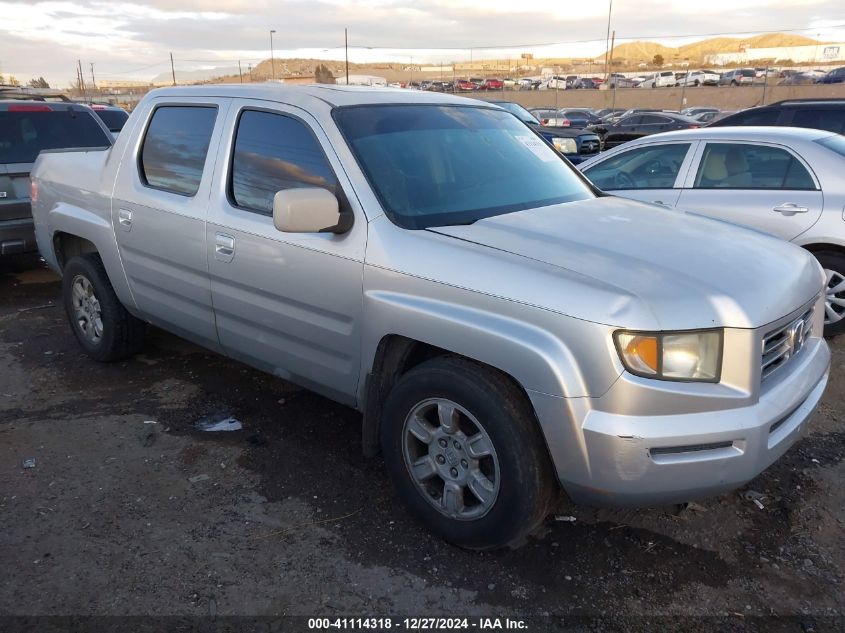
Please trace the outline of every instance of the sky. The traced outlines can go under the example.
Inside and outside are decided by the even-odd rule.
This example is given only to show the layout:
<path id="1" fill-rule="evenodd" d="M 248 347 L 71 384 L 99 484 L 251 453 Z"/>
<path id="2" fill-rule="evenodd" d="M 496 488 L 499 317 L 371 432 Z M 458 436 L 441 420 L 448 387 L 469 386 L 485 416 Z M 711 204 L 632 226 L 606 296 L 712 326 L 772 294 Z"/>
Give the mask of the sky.
<path id="1" fill-rule="evenodd" d="M 270 57 L 270 29 L 274 29 L 274 56 L 342 59 L 343 28 L 349 28 L 350 62 L 380 61 L 426 63 L 465 61 L 471 58 L 514 58 L 526 51 L 538 57 L 565 56 L 589 57 L 604 54 L 609 4 L 607 0 L 560 0 L 553 2 L 514 0 L 307 0 L 288 2 L 276 0 L 32 0 L 0 1 L 0 75 L 12 74 L 22 82 L 42 75 L 54 86 L 68 86 L 75 77 L 77 59 L 81 60 L 88 78 L 92 62 L 97 79 L 148 79 L 169 69 L 171 51 L 178 71 L 253 63 Z M 717 34 L 749 35 L 769 31 L 789 31 L 827 41 L 845 41 L 845 2 L 836 0 L 614 0 L 610 27 L 617 32 L 617 42 L 642 38 L 674 46 Z"/>

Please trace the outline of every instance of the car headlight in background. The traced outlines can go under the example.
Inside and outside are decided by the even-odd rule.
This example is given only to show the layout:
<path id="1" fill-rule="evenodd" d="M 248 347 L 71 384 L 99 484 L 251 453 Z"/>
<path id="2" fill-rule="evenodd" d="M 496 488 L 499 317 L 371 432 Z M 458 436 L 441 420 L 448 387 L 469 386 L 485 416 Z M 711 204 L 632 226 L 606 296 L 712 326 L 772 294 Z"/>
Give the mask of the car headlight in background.
<path id="1" fill-rule="evenodd" d="M 720 381 L 723 341 L 723 330 L 663 332 L 635 332 L 620 330 L 613 333 L 617 350 L 624 365 L 629 372 L 639 376 L 664 380 L 681 381 L 716 382 Z"/>
<path id="2" fill-rule="evenodd" d="M 556 137 L 552 139 L 553 146 L 560 152 L 566 154 L 572 154 L 577 153 L 577 144 L 575 139 L 569 138 L 562 138 Z"/>

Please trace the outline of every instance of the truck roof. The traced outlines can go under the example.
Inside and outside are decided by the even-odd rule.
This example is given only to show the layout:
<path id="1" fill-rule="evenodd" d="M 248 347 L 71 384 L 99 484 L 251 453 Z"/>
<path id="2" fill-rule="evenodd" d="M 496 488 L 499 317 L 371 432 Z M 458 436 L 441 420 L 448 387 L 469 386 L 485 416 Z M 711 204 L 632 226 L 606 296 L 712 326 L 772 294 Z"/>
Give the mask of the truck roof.
<path id="1" fill-rule="evenodd" d="M 148 98 L 161 97 L 212 97 L 251 98 L 305 106 L 308 102 L 319 101 L 334 106 L 411 103 L 481 105 L 482 101 L 441 93 L 384 87 L 352 86 L 333 84 L 303 84 L 289 85 L 274 83 L 262 84 L 213 84 L 155 89 L 148 94 Z"/>

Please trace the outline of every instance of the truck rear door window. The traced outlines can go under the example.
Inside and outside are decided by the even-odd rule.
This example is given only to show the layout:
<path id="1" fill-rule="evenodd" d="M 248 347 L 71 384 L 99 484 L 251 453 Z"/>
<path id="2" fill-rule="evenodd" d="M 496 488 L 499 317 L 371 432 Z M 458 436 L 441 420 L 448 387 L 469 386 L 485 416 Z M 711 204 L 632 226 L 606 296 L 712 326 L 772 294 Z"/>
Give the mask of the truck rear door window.
<path id="1" fill-rule="evenodd" d="M 182 195 L 193 196 L 198 192 L 217 113 L 216 106 L 159 106 L 154 112 L 143 141 L 140 160 L 140 171 L 144 183 L 151 187 Z"/>
<path id="2" fill-rule="evenodd" d="M 236 206 L 272 216 L 274 195 L 279 191 L 293 188 L 312 187 L 322 187 L 339 196 L 336 178 L 323 151 L 309 128 L 301 121 L 289 116 L 262 111 L 246 110 L 241 114 L 237 128 L 231 169 L 230 196 Z"/>

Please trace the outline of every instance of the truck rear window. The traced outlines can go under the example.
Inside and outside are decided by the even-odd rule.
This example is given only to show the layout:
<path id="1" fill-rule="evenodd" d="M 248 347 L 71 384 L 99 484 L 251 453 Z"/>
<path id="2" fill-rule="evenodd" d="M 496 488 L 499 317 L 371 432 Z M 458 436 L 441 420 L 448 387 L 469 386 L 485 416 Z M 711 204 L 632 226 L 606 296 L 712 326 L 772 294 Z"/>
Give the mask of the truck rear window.
<path id="1" fill-rule="evenodd" d="M 49 111 L 0 111 L 0 164 L 34 162 L 40 151 L 48 149 L 75 148 L 108 147 L 112 145 L 112 141 L 94 118 L 93 114 L 85 110 L 76 110 L 69 109 Z"/>

